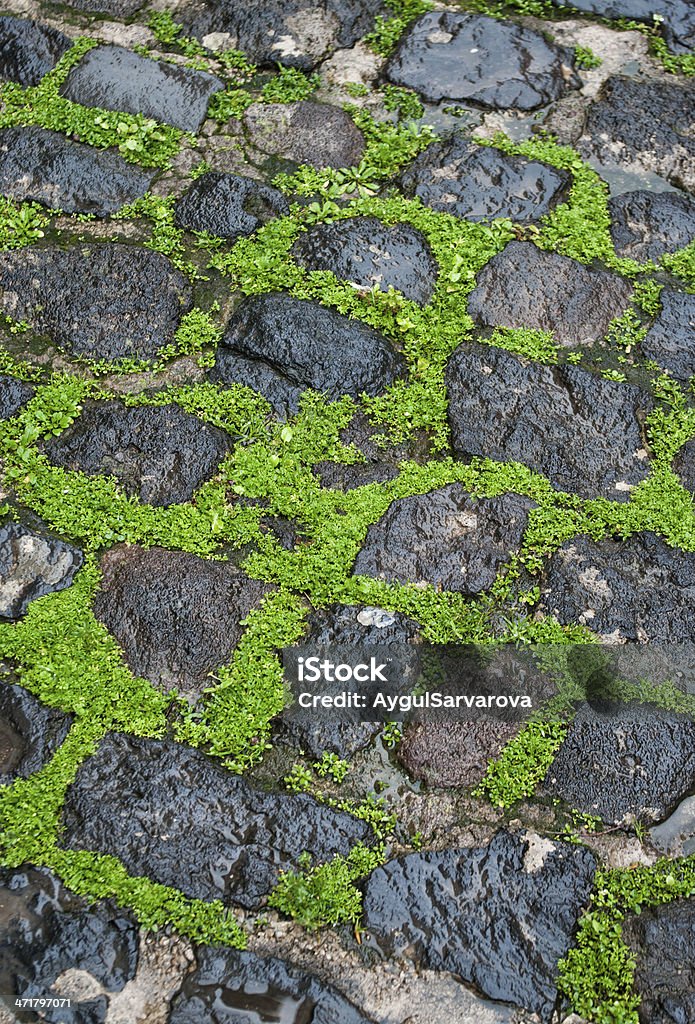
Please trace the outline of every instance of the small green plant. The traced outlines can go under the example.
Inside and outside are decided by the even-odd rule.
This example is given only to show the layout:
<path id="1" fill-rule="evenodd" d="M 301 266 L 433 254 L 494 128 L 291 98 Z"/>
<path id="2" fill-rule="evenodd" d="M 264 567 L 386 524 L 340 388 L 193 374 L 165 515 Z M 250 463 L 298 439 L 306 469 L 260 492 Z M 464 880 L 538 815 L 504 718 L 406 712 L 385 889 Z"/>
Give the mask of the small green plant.
<path id="1" fill-rule="evenodd" d="M 575 63 L 578 67 L 589 70 L 599 67 L 602 63 L 602 59 L 597 56 L 590 48 L 581 46 L 575 46 Z"/>
<path id="2" fill-rule="evenodd" d="M 382 739 L 385 746 L 390 749 L 394 748 L 401 742 L 402 736 L 402 725 L 398 722 L 393 721 L 385 723 L 382 732 Z"/>
<path id="3" fill-rule="evenodd" d="M 387 57 L 392 53 L 409 24 L 422 14 L 433 8 L 432 3 L 427 0 L 387 0 L 387 5 L 393 13 L 391 17 L 380 15 L 376 17 L 373 31 L 364 37 L 364 42 L 377 54 Z"/>
<path id="4" fill-rule="evenodd" d="M 311 790 L 314 782 L 311 770 L 300 764 L 295 764 L 288 775 L 285 776 L 283 780 L 285 786 L 290 792 L 297 793 L 305 793 Z"/>
<path id="5" fill-rule="evenodd" d="M 224 123 L 230 119 L 242 117 L 247 108 L 254 102 L 253 97 L 248 91 L 240 88 L 236 88 L 221 92 L 217 92 L 211 97 L 208 107 L 208 116 L 220 123 Z"/>
<path id="6" fill-rule="evenodd" d="M 384 107 L 391 112 L 397 111 L 400 118 L 417 120 L 424 115 L 424 108 L 417 94 L 411 90 L 393 85 L 385 85 L 381 90 L 384 97 Z"/>
<path id="7" fill-rule="evenodd" d="M 298 69 L 278 65 L 278 73 L 263 87 L 261 95 L 264 102 L 271 103 L 290 103 L 306 99 L 320 86 L 320 78 L 318 74 L 306 75 Z"/>
<path id="8" fill-rule="evenodd" d="M 344 89 L 350 96 L 355 98 L 367 96 L 369 93 L 369 88 L 364 83 L 358 82 L 350 82 L 345 84 Z"/>
<path id="9" fill-rule="evenodd" d="M 342 783 L 349 770 L 350 767 L 348 762 L 339 758 L 338 755 L 332 752 L 324 751 L 321 760 L 313 763 L 313 767 L 317 774 L 322 778 L 329 776 L 335 782 L 339 784 Z"/>
<path id="10" fill-rule="evenodd" d="M 16 249 L 31 244 L 40 238 L 44 237 L 44 231 L 50 219 L 43 208 L 34 203 L 27 203 L 19 204 L 7 198 L 0 197 L 0 250 Z"/>

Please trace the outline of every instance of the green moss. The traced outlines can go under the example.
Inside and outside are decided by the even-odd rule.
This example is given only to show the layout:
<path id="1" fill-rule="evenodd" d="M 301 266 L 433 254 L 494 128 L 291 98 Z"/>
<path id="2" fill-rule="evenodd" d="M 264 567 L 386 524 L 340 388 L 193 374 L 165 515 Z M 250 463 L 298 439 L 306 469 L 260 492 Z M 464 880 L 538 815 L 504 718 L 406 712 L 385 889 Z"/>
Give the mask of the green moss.
<path id="1" fill-rule="evenodd" d="M 574 51 L 575 53 L 575 62 L 576 66 L 585 69 L 592 69 L 601 66 L 602 60 L 588 47 L 576 46 Z"/>
<path id="2" fill-rule="evenodd" d="M 392 17 L 376 16 L 374 29 L 364 37 L 364 42 L 376 53 L 387 58 L 395 48 L 399 40 L 412 21 L 433 8 L 433 4 L 428 0 L 386 0 L 386 6 L 393 12 Z"/>
<path id="3" fill-rule="evenodd" d="M 567 725 L 560 721 L 538 721 L 532 720 L 525 725 L 514 739 L 507 744 L 498 760 L 490 763 L 483 781 L 474 794 L 488 799 L 496 806 L 508 808 L 521 799 L 532 795 L 545 775 L 567 733 Z"/>
<path id="4" fill-rule="evenodd" d="M 263 87 L 261 96 L 264 102 L 271 103 L 290 103 L 307 99 L 319 87 L 321 77 L 317 74 L 306 75 L 298 69 L 284 67 L 279 64 L 277 74 L 268 82 Z"/>
<path id="5" fill-rule="evenodd" d="M 178 150 L 184 134 L 178 129 L 142 116 L 79 105 L 61 96 L 59 91 L 70 71 L 88 51 L 100 42 L 95 39 L 80 36 L 52 71 L 41 80 L 38 86 L 25 88 L 15 83 L 6 83 L 0 86 L 0 128 L 35 125 L 67 135 L 97 148 L 116 147 L 126 160 L 146 166 L 165 167 Z"/>

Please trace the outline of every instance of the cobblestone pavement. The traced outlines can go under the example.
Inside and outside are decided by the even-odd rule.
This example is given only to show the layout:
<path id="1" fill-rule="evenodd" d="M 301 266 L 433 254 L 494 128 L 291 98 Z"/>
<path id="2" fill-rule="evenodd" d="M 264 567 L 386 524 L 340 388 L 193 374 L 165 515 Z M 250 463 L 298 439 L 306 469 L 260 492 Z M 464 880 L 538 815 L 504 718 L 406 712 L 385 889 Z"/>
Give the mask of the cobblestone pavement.
<path id="1" fill-rule="evenodd" d="M 427 0 L 8 0 L 0 21 L 0 1021 L 63 1024 L 571 1024 L 695 1023 L 695 508 L 695 9 L 690 1 L 476 0 L 449 6 Z M 287 705 L 281 654 L 299 644 L 315 650 L 386 648 L 444 672 L 485 644 L 487 679 L 514 680 L 525 657 L 544 700 L 532 717 L 383 723 L 303 718 Z"/>

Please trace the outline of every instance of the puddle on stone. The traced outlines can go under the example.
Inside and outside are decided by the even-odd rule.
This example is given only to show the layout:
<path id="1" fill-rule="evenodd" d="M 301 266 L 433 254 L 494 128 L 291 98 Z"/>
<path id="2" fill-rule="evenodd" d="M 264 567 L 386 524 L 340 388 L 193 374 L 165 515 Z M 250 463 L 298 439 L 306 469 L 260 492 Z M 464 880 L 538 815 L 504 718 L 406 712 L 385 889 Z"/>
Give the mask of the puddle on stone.
<path id="1" fill-rule="evenodd" d="M 244 1024 L 311 1024 L 314 1018 L 315 1002 L 307 997 L 295 997 L 271 985 L 265 985 L 259 982 L 248 982 L 240 989 L 234 990 L 227 988 L 220 990 L 213 1003 L 213 1012 L 243 1011 Z"/>
<path id="2" fill-rule="evenodd" d="M 608 184 L 610 196 L 617 196 L 631 191 L 644 190 L 655 192 L 673 191 L 682 194 L 680 190 L 665 179 L 654 173 L 643 171 L 630 171 L 619 165 L 603 164 L 591 157 L 586 161 L 601 177 Z"/>
<path id="3" fill-rule="evenodd" d="M 664 821 L 650 830 L 649 838 L 657 849 L 670 856 L 685 856 L 695 853 L 695 796 L 689 796 L 681 802 L 673 813 Z"/>

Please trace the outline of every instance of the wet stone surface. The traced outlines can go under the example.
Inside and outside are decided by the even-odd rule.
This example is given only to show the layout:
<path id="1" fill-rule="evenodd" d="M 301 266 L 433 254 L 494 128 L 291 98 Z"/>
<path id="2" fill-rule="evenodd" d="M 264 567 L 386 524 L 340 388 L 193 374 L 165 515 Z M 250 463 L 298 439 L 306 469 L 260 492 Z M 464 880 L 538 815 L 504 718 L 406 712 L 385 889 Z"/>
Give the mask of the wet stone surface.
<path id="1" fill-rule="evenodd" d="M 443 99 L 467 101 L 494 109 L 532 110 L 559 98 L 570 88 L 578 88 L 581 82 L 572 71 L 573 57 L 572 51 L 546 41 L 541 34 L 513 23 L 475 14 L 431 11 L 419 18 L 404 36 L 387 66 L 386 75 L 391 83 L 418 91 L 428 102 L 437 102 Z"/>
<path id="2" fill-rule="evenodd" d="M 660 294 L 662 309 L 640 346 L 643 357 L 653 360 L 666 369 L 675 377 L 685 381 L 695 374 L 695 295 L 676 291 L 665 287 Z"/>
<path id="3" fill-rule="evenodd" d="M 250 908 L 259 907 L 276 883 L 280 870 L 296 867 L 303 850 L 319 861 L 330 860 L 336 853 L 345 856 L 356 842 L 368 840 L 370 830 L 362 820 L 329 808 L 304 795 L 271 794 L 257 790 L 199 752 L 173 742 L 133 738 L 111 733 L 81 766 L 66 798 L 63 820 L 66 827 L 64 842 L 69 848 L 96 850 L 118 856 L 133 875 L 145 874 L 159 882 L 176 887 L 189 896 L 208 900 L 218 898 Z M 115 777 L 122 781 L 117 789 L 112 785 Z"/>
<path id="4" fill-rule="evenodd" d="M 551 367 L 531 363 L 504 350 L 478 345 L 461 345 L 450 361 L 446 375 L 449 403 L 449 415 L 454 448 L 460 455 L 480 455 L 503 461 L 516 460 L 545 475 L 555 487 L 587 497 L 602 495 L 616 501 L 627 500 L 631 488 L 646 477 L 648 468 L 640 424 L 651 403 L 648 394 L 633 385 L 606 380 L 570 365 Z"/>
<path id="5" fill-rule="evenodd" d="M 243 123 L 252 145 L 263 154 L 281 158 L 293 164 L 309 164 L 316 167 L 343 167 L 358 165 L 365 147 L 364 137 L 348 114 L 338 107 L 310 101 L 300 101 L 291 103 L 254 103 L 244 113 Z"/>
<path id="6" fill-rule="evenodd" d="M 274 0 L 256 0 L 240 4 L 235 0 L 203 0 L 183 7 L 177 12 L 191 33 L 213 47 L 240 48 L 254 63 L 275 65 L 279 64 L 309 70 L 339 47 L 350 47 L 363 35 L 373 28 L 374 17 L 379 14 L 390 16 L 382 0 Z"/>
<path id="7" fill-rule="evenodd" d="M 544 785 L 547 791 L 583 813 L 599 817 L 608 824 L 659 821 L 666 817 L 679 801 L 695 784 L 695 723 L 690 717 L 667 712 L 653 705 L 614 707 L 608 711 L 582 706 L 575 717 L 565 739 L 547 773 Z"/>
<path id="8" fill-rule="evenodd" d="M 33 600 L 69 586 L 78 570 L 83 565 L 83 555 L 79 549 L 63 541 L 37 533 L 18 523 L 8 523 L 0 528 L 0 619 L 17 619 L 24 615 Z"/>
<path id="9" fill-rule="evenodd" d="M 375 395 L 404 371 L 404 360 L 383 336 L 370 327 L 318 304 L 278 293 L 245 299 L 233 314 L 219 348 L 211 379 L 217 382 L 246 384 L 263 394 L 278 412 L 297 411 L 300 394 L 309 387 L 321 392 L 331 399 L 347 394 L 357 397 L 363 392 Z"/>
<path id="10" fill-rule="evenodd" d="M 153 358 L 164 345 L 172 342 L 181 317 L 191 306 L 191 289 L 187 280 L 161 253 L 118 243 L 96 243 L 66 249 L 50 246 L 0 254 L 0 286 L 3 290 L 1 302 L 4 312 L 16 320 L 25 320 L 36 330 L 73 354 L 98 359 Z"/>
<path id="11" fill-rule="evenodd" d="M 590 344 L 605 337 L 612 320 L 624 313 L 632 293 L 632 286 L 626 279 L 602 270 L 592 270 L 570 258 L 538 249 L 533 243 L 511 242 L 487 263 L 478 275 L 476 288 L 469 298 L 469 311 L 478 324 L 488 327 L 530 328 L 548 332 L 563 346 Z"/>
<path id="12" fill-rule="evenodd" d="M 500 832 L 487 847 L 410 854 L 400 857 L 375 870 L 367 879 L 364 898 L 365 926 L 386 953 L 398 955 L 406 950 L 426 967 L 453 972 L 474 985 L 487 996 L 530 1009 L 549 1022 L 555 1004 L 557 964 L 572 943 L 578 917 L 589 900 L 595 866 L 594 857 L 583 847 L 554 842 L 530 834 L 522 837 Z"/>
<path id="13" fill-rule="evenodd" d="M 460 484 L 452 484 L 433 492 L 396 500 L 379 522 L 369 527 L 365 541 L 354 565 L 354 573 L 402 583 L 424 581 L 446 590 L 472 594 L 488 589 L 494 581 L 498 570 L 520 544 L 528 521 L 528 514 L 536 505 L 528 499 L 511 493 L 495 498 L 471 498 Z"/>
<path id="14" fill-rule="evenodd" d="M 144 6 L 145 0 L 66 0 L 66 6 L 75 10 L 89 14 L 93 13 L 110 15 L 115 19 L 123 19 L 131 17 Z"/>
<path id="15" fill-rule="evenodd" d="M 347 446 L 354 446 L 366 461 L 351 464 L 323 461 L 314 465 L 313 470 L 324 487 L 333 489 L 346 490 L 376 482 L 383 482 L 398 477 L 400 463 L 405 459 L 418 458 L 418 454 L 423 455 L 405 443 L 383 447 L 375 442 L 374 435 L 379 433 L 378 428 L 371 424 L 363 413 L 357 413 L 340 435 L 341 442 Z"/>
<path id="16" fill-rule="evenodd" d="M 0 785 L 5 785 L 17 778 L 27 778 L 45 765 L 66 737 L 71 721 L 71 716 L 41 703 L 33 694 L 12 682 L 12 676 L 0 681 Z"/>
<path id="17" fill-rule="evenodd" d="M 260 1021 L 273 1019 L 292 1024 L 369 1024 L 369 1019 L 333 987 L 279 959 L 261 957 L 249 952 L 201 948 L 197 953 L 197 969 L 187 977 L 180 992 L 174 999 L 168 1024 L 207 1024 L 217 1017 L 217 1009 L 222 1006 L 233 1014 L 234 1024 L 256 1024 Z"/>
<path id="18" fill-rule="evenodd" d="M 663 643 L 691 641 L 695 627 L 693 597 L 695 593 L 695 554 L 672 548 L 652 532 L 642 532 L 624 541 L 610 540 L 594 541 L 584 535 L 567 542 L 550 558 L 542 591 L 542 608 L 556 617 L 563 623 L 576 622 L 586 625 L 595 633 L 618 640 Z"/>
<path id="19" fill-rule="evenodd" d="M 374 217 L 350 219 L 313 227 L 298 237 L 291 250 L 291 254 L 299 265 L 308 269 L 331 271 L 338 278 L 367 289 L 377 287 L 381 292 L 393 288 L 402 292 L 405 298 L 420 304 L 428 302 L 436 285 L 437 264 L 426 241 L 420 232 L 405 224 L 388 227 Z"/>
<path id="20" fill-rule="evenodd" d="M 37 85 L 43 76 L 52 70 L 71 45 L 71 41 L 67 36 L 55 29 L 37 22 L 3 15 L 0 19 L 0 80 L 16 82 L 25 87 Z"/>
<path id="21" fill-rule="evenodd" d="M 612 221 L 611 233 L 618 255 L 642 262 L 656 260 L 665 253 L 669 253 L 688 245 L 695 237 L 695 200 L 686 195 L 670 191 L 664 192 L 635 191 L 621 194 L 610 199 L 608 206 Z"/>
<path id="22" fill-rule="evenodd" d="M 0 869 L 0 986 L 3 994 L 30 999 L 60 998 L 61 990 L 53 985 L 63 973 L 77 967 L 90 976 L 101 990 L 99 995 L 73 1001 L 70 1010 L 58 1008 L 42 1009 L 40 1019 L 54 1024 L 104 1024 L 107 1018 L 109 993 L 120 992 L 128 981 L 134 977 L 138 960 L 138 930 L 131 916 L 107 902 L 91 904 L 67 890 L 56 876 L 46 869 L 23 867 L 16 870 Z"/>
<path id="23" fill-rule="evenodd" d="M 656 173 L 678 187 L 695 190 L 695 140 L 691 127 L 695 119 L 695 86 L 683 82 L 644 80 L 615 76 L 607 80 L 597 101 L 588 108 L 584 130 L 577 147 L 585 158 L 593 157 L 606 164 L 617 164 L 630 170 Z"/>
<path id="24" fill-rule="evenodd" d="M 674 461 L 673 466 L 674 470 L 678 475 L 684 487 L 688 490 L 695 494 L 695 440 L 689 440 L 679 452 Z"/>
<path id="25" fill-rule="evenodd" d="M 35 201 L 53 209 L 59 209 L 66 213 L 85 213 L 103 216 L 115 213 L 125 204 L 143 196 L 153 180 L 154 172 L 144 170 L 126 162 L 116 151 L 101 151 L 66 138 L 58 133 L 36 127 L 4 129 L 0 131 L 0 194 L 21 201 Z"/>
<path id="26" fill-rule="evenodd" d="M 489 761 L 497 759 L 504 747 L 519 731 L 520 723 L 489 720 L 477 718 L 467 722 L 425 722 L 406 726 L 402 740 L 398 747 L 398 758 L 411 777 L 424 783 L 431 788 L 458 787 L 471 787 L 480 783 L 486 772 Z"/>
<path id="27" fill-rule="evenodd" d="M 201 559 L 192 553 L 167 551 L 156 547 L 145 549 L 138 546 L 119 545 L 110 549 L 101 560 L 103 578 L 93 604 L 95 614 L 106 626 L 122 648 L 125 659 L 134 674 L 143 676 L 164 692 L 175 688 L 190 699 L 196 699 L 205 688 L 215 684 L 208 674 L 216 667 L 228 661 L 242 634 L 241 622 L 270 589 L 267 585 L 248 578 L 245 573 L 228 563 Z"/>
<path id="28" fill-rule="evenodd" d="M 313 612 L 309 618 L 307 631 L 299 642 L 304 646 L 326 651 L 328 657 L 342 646 L 363 649 L 394 646 L 396 655 L 401 645 L 418 643 L 419 639 L 419 625 L 403 614 L 378 608 L 337 605 L 327 609 Z M 331 714 L 310 718 L 305 714 L 298 714 L 296 707 L 285 709 L 277 721 L 278 735 L 290 740 L 315 758 L 320 758 L 324 751 L 330 751 L 342 758 L 347 758 L 368 744 L 382 728 L 380 723 L 351 721 L 348 716 Z M 342 683 L 336 683 L 336 693 L 343 689 Z M 329 691 L 329 684 L 323 684 L 325 693 Z"/>
<path id="29" fill-rule="evenodd" d="M 196 232 L 207 232 L 216 236 L 231 239 L 251 234 L 255 229 L 275 217 L 285 215 L 289 210 L 289 205 L 282 193 L 255 180 L 236 175 L 208 172 L 198 178 L 184 196 L 176 202 L 175 219 L 177 226 Z"/>
<path id="30" fill-rule="evenodd" d="M 432 209 L 475 221 L 496 218 L 507 218 L 524 223 L 534 222 L 549 212 L 565 195 L 571 182 L 567 173 L 536 161 L 505 154 L 491 147 L 478 145 L 458 133 L 448 140 L 432 144 L 402 173 L 399 184 L 407 196 L 416 196 Z"/>
<path id="31" fill-rule="evenodd" d="M 639 915 L 628 915 L 623 928 L 623 938 L 636 955 L 635 987 L 641 997 L 640 1024 L 686 1024 L 695 1019 L 695 900 L 678 900 L 653 908 L 643 908 Z"/>
<path id="32" fill-rule="evenodd" d="M 225 431 L 207 424 L 173 404 L 155 407 L 129 408 L 116 401 L 88 403 L 74 424 L 58 436 L 50 439 L 44 447 L 49 461 L 64 468 L 90 474 L 114 475 L 128 495 L 135 495 L 144 503 L 161 506 L 189 501 L 199 486 L 214 475 L 222 459 L 232 449 L 233 439 Z"/>
<path id="33" fill-rule="evenodd" d="M 89 51 L 71 72 L 61 90 L 63 96 L 84 106 L 142 114 L 186 131 L 197 131 L 205 118 L 209 100 L 214 93 L 224 88 L 224 83 L 213 75 L 143 57 L 119 46 L 101 46 Z"/>
<path id="34" fill-rule="evenodd" d="M 33 387 L 8 375 L 0 374 L 0 420 L 4 420 L 15 415 L 27 403 L 34 393 Z"/>
<path id="35" fill-rule="evenodd" d="M 643 22 L 651 26 L 658 16 L 661 23 L 661 29 L 670 49 L 677 53 L 689 53 L 695 46 L 695 12 L 689 0 L 607 0 L 552 0 L 559 6 L 611 19 L 625 19 Z"/>

